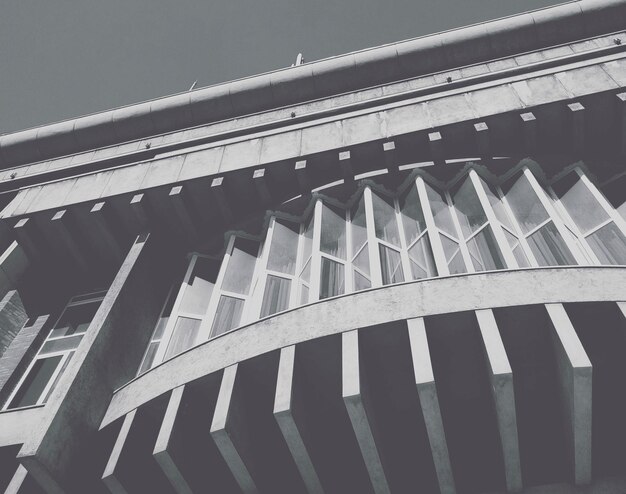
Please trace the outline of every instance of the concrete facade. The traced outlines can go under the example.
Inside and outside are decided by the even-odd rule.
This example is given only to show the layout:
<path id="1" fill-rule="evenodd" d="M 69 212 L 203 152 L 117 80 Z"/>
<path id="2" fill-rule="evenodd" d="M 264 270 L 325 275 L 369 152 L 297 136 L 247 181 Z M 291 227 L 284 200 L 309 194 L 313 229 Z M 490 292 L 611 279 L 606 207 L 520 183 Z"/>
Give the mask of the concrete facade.
<path id="1" fill-rule="evenodd" d="M 626 489 L 626 400 L 621 393 L 626 373 L 626 171 L 626 1 L 581 0 L 515 16 L 315 62 L 0 137 L 0 338 L 0 492 L 17 494 L 150 493 L 370 494 L 437 493 L 619 494 Z"/>

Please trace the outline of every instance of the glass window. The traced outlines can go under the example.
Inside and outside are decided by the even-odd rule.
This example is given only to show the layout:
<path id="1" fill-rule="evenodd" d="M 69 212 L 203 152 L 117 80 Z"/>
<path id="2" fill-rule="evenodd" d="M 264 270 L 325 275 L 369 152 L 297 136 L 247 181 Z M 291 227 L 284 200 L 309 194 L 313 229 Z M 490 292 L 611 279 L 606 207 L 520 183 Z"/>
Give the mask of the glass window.
<path id="1" fill-rule="evenodd" d="M 299 236 L 299 226 L 282 220 L 276 220 L 274 223 L 271 245 L 268 261 L 268 269 L 279 272 L 289 274 L 295 274 L 295 269 Z"/>
<path id="2" fill-rule="evenodd" d="M 365 277 L 355 270 L 354 273 L 354 286 L 355 291 L 358 291 L 370 288 L 371 287 L 371 283 L 369 279 Z"/>
<path id="3" fill-rule="evenodd" d="M 372 192 L 372 197 L 374 217 L 375 231 L 376 237 L 397 246 L 400 245 L 399 233 L 395 211 L 392 201 L 380 197 L 376 194 Z"/>
<path id="4" fill-rule="evenodd" d="M 572 265 L 576 263 L 575 259 L 565 244 L 553 222 L 549 222 L 531 235 L 527 239 L 529 245 L 537 261 L 540 266 Z"/>
<path id="5" fill-rule="evenodd" d="M 443 234 L 440 234 L 440 238 L 446 259 L 448 263 L 450 274 L 456 274 L 466 272 L 465 265 L 460 249 L 459 244 Z"/>
<path id="6" fill-rule="evenodd" d="M 425 184 L 429 201 L 436 226 L 445 232 L 454 237 L 458 235 L 454 226 L 449 207 L 444 197 L 429 185 Z"/>
<path id="7" fill-rule="evenodd" d="M 382 272 L 382 279 L 383 285 L 386 285 L 396 283 L 403 282 L 404 278 L 400 253 L 381 244 L 379 244 Z"/>
<path id="8" fill-rule="evenodd" d="M 158 349 L 159 347 L 160 341 L 154 341 L 149 344 L 146 354 L 139 370 L 138 374 L 142 374 L 151 368 Z"/>
<path id="9" fill-rule="evenodd" d="M 518 267 L 529 267 L 530 264 L 525 253 L 524 252 L 518 237 L 509 232 L 505 227 L 502 230 L 517 261 Z"/>
<path id="10" fill-rule="evenodd" d="M 592 229 L 601 223 L 609 219 L 609 215 L 601 206 L 583 181 L 579 177 L 567 191 L 560 191 L 560 198 L 561 202 L 571 217 L 583 234 Z"/>
<path id="11" fill-rule="evenodd" d="M 504 263 L 501 257 L 498 246 L 490 226 L 486 227 L 469 240 L 467 241 L 467 245 L 474 268 L 477 271 L 500 269 L 504 268 Z"/>
<path id="12" fill-rule="evenodd" d="M 370 269 L 369 252 L 366 244 L 354 259 L 352 264 L 356 267 L 366 275 L 370 275 Z"/>
<path id="13" fill-rule="evenodd" d="M 626 264 L 626 239 L 615 223 L 611 222 L 601 228 L 586 238 L 592 249 L 602 264 Z"/>
<path id="14" fill-rule="evenodd" d="M 453 200 L 464 237 L 467 238 L 474 232 L 487 222 L 487 218 L 480 203 L 477 193 L 469 176 L 455 194 Z"/>
<path id="15" fill-rule="evenodd" d="M 313 232 L 314 216 L 311 217 L 306 225 L 304 230 L 303 241 L 303 258 L 305 261 L 309 259 L 311 255 L 312 251 Z"/>
<path id="16" fill-rule="evenodd" d="M 258 252 L 259 242 L 238 237 L 235 240 L 232 253 L 229 260 L 222 286 L 222 289 L 235 293 L 242 294 L 248 294 L 254 270 Z"/>
<path id="17" fill-rule="evenodd" d="M 62 359 L 62 354 L 50 357 L 37 359 L 14 397 L 9 405 L 9 408 L 18 408 L 37 404 L 41 396 Z"/>
<path id="18" fill-rule="evenodd" d="M 77 348 L 84 335 L 80 334 L 62 338 L 48 339 L 42 347 L 39 353 L 42 355 L 47 354 L 61 352 L 68 350 L 73 350 Z"/>
<path id="19" fill-rule="evenodd" d="M 522 229 L 523 233 L 527 233 L 538 226 L 550 217 L 544 207 L 539 200 L 526 176 L 522 175 L 513 185 L 506 195 L 507 200 Z"/>
<path id="20" fill-rule="evenodd" d="M 426 230 L 426 225 L 422 209 L 420 203 L 417 190 L 415 186 L 412 186 L 404 196 L 400 199 L 400 206 L 402 217 L 402 221 L 406 238 L 408 244 L 411 244 L 422 232 Z"/>
<path id="21" fill-rule="evenodd" d="M 271 275 L 268 275 L 266 283 L 261 312 L 261 317 L 265 317 L 287 309 L 289 305 L 289 300 L 291 284 L 291 280 Z"/>
<path id="22" fill-rule="evenodd" d="M 411 268 L 413 279 L 419 279 L 429 277 L 437 276 L 437 272 L 433 254 L 431 248 L 428 234 L 426 233 L 410 248 L 408 252 L 411 264 Z"/>
<path id="23" fill-rule="evenodd" d="M 99 302 L 83 303 L 76 305 L 71 305 L 65 309 L 55 326 L 49 337 L 54 338 L 58 337 L 85 333 L 100 304 L 100 300 Z"/>
<path id="24" fill-rule="evenodd" d="M 320 249 L 321 251 L 341 259 L 345 259 L 346 255 L 346 225 L 344 212 L 323 204 L 322 217 L 321 242 Z"/>
<path id="25" fill-rule="evenodd" d="M 309 260 L 306 264 L 303 270 L 302 269 L 301 278 L 302 280 L 308 283 L 310 279 L 311 264 L 311 260 Z"/>
<path id="26" fill-rule="evenodd" d="M 191 347 L 195 344 L 196 339 L 200 326 L 201 320 L 199 319 L 184 317 L 178 317 L 165 355 L 165 360 L 176 355 Z"/>
<path id="27" fill-rule="evenodd" d="M 303 305 L 307 303 L 308 303 L 309 297 L 309 290 L 307 286 L 303 285 L 301 287 L 300 300 L 300 304 Z"/>
<path id="28" fill-rule="evenodd" d="M 507 211 L 502 201 L 494 191 L 490 185 L 485 183 L 480 177 L 479 179 L 481 183 L 482 183 L 483 187 L 497 219 L 501 223 L 510 230 L 513 231 L 514 227 Z"/>
<path id="29" fill-rule="evenodd" d="M 215 260 L 198 257 L 195 263 L 193 271 L 185 288 L 180 305 L 179 311 L 182 312 L 202 315 L 206 312 L 211 294 L 213 290 L 219 269 L 219 262 Z"/>
<path id="30" fill-rule="evenodd" d="M 351 225 L 352 241 L 352 255 L 353 257 L 367 241 L 366 216 L 364 200 L 364 196 L 362 196 L 352 211 Z"/>
<path id="31" fill-rule="evenodd" d="M 60 369 L 56 374 L 56 376 L 52 384 L 49 388 L 44 398 L 43 402 L 47 402 L 47 401 L 56 387 L 62 376 L 69 364 L 75 352 L 70 352 L 67 356 L 62 365 Z"/>
<path id="32" fill-rule="evenodd" d="M 322 256 L 321 263 L 320 288 L 320 299 L 322 299 L 343 294 L 345 289 L 344 285 L 345 279 L 344 266 L 340 263 L 336 262 Z"/>
<path id="33" fill-rule="evenodd" d="M 223 295 L 220 298 L 213 323 L 211 333 L 213 337 L 236 327 L 240 324 L 241 316 L 243 310 L 244 300 Z"/>

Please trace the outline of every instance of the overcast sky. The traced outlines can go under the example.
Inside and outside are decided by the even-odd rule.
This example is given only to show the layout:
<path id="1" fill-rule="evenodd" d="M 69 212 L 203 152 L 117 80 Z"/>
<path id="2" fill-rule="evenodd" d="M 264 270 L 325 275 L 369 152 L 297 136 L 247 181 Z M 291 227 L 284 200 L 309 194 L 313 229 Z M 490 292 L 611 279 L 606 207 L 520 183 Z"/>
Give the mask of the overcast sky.
<path id="1" fill-rule="evenodd" d="M 168 0 L 0 0 L 0 133 L 5 133 L 187 90 L 197 78 L 199 87 L 288 66 L 292 63 L 300 50 L 308 61 L 410 38 L 558 3 L 552 0 Z"/>

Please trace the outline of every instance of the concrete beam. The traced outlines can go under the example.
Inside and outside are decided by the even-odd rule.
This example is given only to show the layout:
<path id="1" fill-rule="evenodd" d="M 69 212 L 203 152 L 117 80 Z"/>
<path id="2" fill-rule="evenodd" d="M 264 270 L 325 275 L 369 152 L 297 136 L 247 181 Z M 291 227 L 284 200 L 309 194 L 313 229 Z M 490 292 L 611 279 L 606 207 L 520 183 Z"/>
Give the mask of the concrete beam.
<path id="1" fill-rule="evenodd" d="M 578 151 L 583 150 L 585 145 L 585 107 L 579 102 L 575 102 L 567 105 L 567 120 L 569 128 L 569 138 L 574 147 Z"/>
<path id="2" fill-rule="evenodd" d="M 4 492 L 4 494 L 28 494 L 21 491 L 26 481 L 28 475 L 28 471 L 21 465 L 19 465 L 16 471 Z"/>
<path id="3" fill-rule="evenodd" d="M 188 239 L 196 239 L 198 235 L 197 224 L 198 226 L 197 212 L 186 188 L 184 185 L 176 185 L 170 189 L 170 191 L 168 195 L 173 207 L 177 219 L 184 231 Z"/>
<path id="4" fill-rule="evenodd" d="M 373 412 L 371 408 L 367 403 L 366 392 L 364 388 L 365 384 L 362 380 L 359 356 L 358 329 L 342 333 L 342 396 L 368 472 L 372 486 L 376 494 L 390 494 L 390 490 L 379 452 L 379 447 L 376 443 L 371 423 Z"/>
<path id="5" fill-rule="evenodd" d="M 175 425 L 185 387 L 184 385 L 172 390 L 164 416 L 161 424 L 153 452 L 153 455 L 157 463 L 172 485 L 177 494 L 194 494 L 169 450 L 170 443 L 175 430 Z"/>
<path id="6" fill-rule="evenodd" d="M 65 251 L 61 254 L 70 254 L 70 258 L 74 260 L 82 271 L 87 272 L 90 265 L 85 256 L 83 243 L 79 243 L 77 238 L 81 231 L 72 212 L 66 208 L 55 213 L 51 218 L 51 222 L 62 245 Z"/>
<path id="7" fill-rule="evenodd" d="M 617 123 L 619 126 L 619 148 L 622 155 L 626 155 L 626 92 L 622 93 L 618 93 L 616 96 L 617 102 L 616 106 L 618 114 L 617 119 Z"/>
<path id="8" fill-rule="evenodd" d="M 306 160 L 296 161 L 294 168 L 296 174 L 296 178 L 298 182 L 301 194 L 304 194 L 310 192 L 312 187 L 307 168 L 307 164 Z"/>
<path id="9" fill-rule="evenodd" d="M 339 162 L 341 169 L 342 175 L 346 183 L 350 182 L 354 180 L 354 171 L 352 165 L 351 159 L 351 155 L 350 151 L 343 151 L 339 153 Z"/>
<path id="10" fill-rule="evenodd" d="M 435 164 L 441 164 L 445 163 L 445 157 L 443 142 L 442 137 L 440 132 L 430 132 L 428 136 L 431 158 Z"/>
<path id="11" fill-rule="evenodd" d="M 573 464 L 574 480 L 576 484 L 588 484 L 591 480 L 592 456 L 592 365 L 582 345 L 562 304 L 546 304 L 545 306 L 553 326 L 551 334 L 555 349 L 557 361 L 557 370 L 560 383 L 562 404 L 564 411 L 564 421 L 566 425 L 569 451 Z"/>
<path id="12" fill-rule="evenodd" d="M 233 217 L 231 208 L 228 202 L 224 189 L 224 177 L 217 177 L 212 180 L 211 185 L 211 192 L 220 214 L 225 224 L 229 224 L 232 220 Z"/>
<path id="13" fill-rule="evenodd" d="M 266 168 L 261 168 L 253 171 L 253 176 L 252 176 L 254 185 L 261 202 L 264 206 L 268 206 L 272 203 L 271 194 L 268 185 L 266 175 Z"/>
<path id="14" fill-rule="evenodd" d="M 388 141 L 383 143 L 383 149 L 385 161 L 385 165 L 389 173 L 393 173 L 398 171 L 399 167 L 397 162 L 395 141 Z"/>
<path id="15" fill-rule="evenodd" d="M 118 233 L 120 223 L 114 215 L 110 202 L 101 201 L 94 204 L 90 210 L 89 217 L 90 224 L 94 224 L 97 238 L 96 247 L 100 249 L 101 254 L 105 259 L 109 259 L 116 263 L 120 261 L 123 257 L 123 251 Z"/>
<path id="16" fill-rule="evenodd" d="M 245 424 L 238 423 L 242 420 L 241 414 L 237 412 L 238 407 L 245 406 L 241 403 L 235 386 L 237 377 L 238 363 L 224 369 L 215 410 L 210 430 L 217 447 L 239 486 L 245 494 L 258 494 L 259 491 L 249 469 L 244 452 L 247 448 L 247 443 L 250 439 L 245 433 Z"/>
<path id="17" fill-rule="evenodd" d="M 522 133 L 524 145 L 524 151 L 527 153 L 531 153 L 535 151 L 537 147 L 537 134 L 537 121 L 535 115 L 531 112 L 520 113 L 521 124 L 522 126 Z"/>
<path id="18" fill-rule="evenodd" d="M 294 395 L 294 391 L 296 347 L 292 345 L 281 349 L 279 363 L 273 413 L 294 461 L 309 494 L 323 494 L 324 491 L 300 429 L 306 430 L 305 418 L 303 413 L 298 413 L 298 407 Z"/>
<path id="19" fill-rule="evenodd" d="M 118 471 L 123 450 L 127 445 L 127 440 L 137 412 L 137 410 L 133 410 L 128 414 L 125 417 L 102 475 L 102 480 L 112 494 L 129 494 L 123 485 Z"/>
<path id="20" fill-rule="evenodd" d="M 476 141 L 476 145 L 478 152 L 481 157 L 487 157 L 491 155 L 490 130 L 485 122 L 479 122 L 474 124 L 474 128 Z"/>
<path id="21" fill-rule="evenodd" d="M 410 347 L 417 389 L 420 403 L 429 440 L 441 494 L 455 494 L 456 491 L 440 409 L 426 332 L 423 318 L 407 319 Z"/>
<path id="22" fill-rule="evenodd" d="M 507 490 L 511 492 L 519 492 L 522 488 L 522 478 L 518 434 L 512 371 L 493 313 L 491 309 L 484 309 L 475 311 L 485 351 L 485 355 L 490 373 L 491 387 L 497 419 L 504 462 Z"/>

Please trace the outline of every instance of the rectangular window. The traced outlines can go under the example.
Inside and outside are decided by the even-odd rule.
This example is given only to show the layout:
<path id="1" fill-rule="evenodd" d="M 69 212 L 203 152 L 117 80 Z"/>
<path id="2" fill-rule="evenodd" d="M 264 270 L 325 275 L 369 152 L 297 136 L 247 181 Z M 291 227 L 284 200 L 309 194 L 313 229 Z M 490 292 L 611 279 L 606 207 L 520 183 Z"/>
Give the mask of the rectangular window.
<path id="1" fill-rule="evenodd" d="M 179 312 L 201 315 L 205 314 L 215 284 L 219 269 L 219 261 L 198 256 L 195 262 L 193 270 L 190 277 L 185 286 L 179 308 Z"/>
<path id="2" fill-rule="evenodd" d="M 233 249 L 228 264 L 222 285 L 222 289 L 234 293 L 245 295 L 249 292 L 259 249 L 259 242 L 238 237 L 234 241 Z"/>
<path id="3" fill-rule="evenodd" d="M 626 264 L 626 239 L 620 230 L 614 222 L 610 222 L 590 235 L 586 238 L 592 249 L 602 264 Z"/>
<path id="4" fill-rule="evenodd" d="M 484 271 L 504 268 L 504 262 L 502 258 L 494 236 L 490 226 L 487 226 L 478 233 L 467 242 L 468 248 L 473 265 L 476 271 Z"/>
<path id="5" fill-rule="evenodd" d="M 320 250 L 335 257 L 342 259 L 346 259 L 346 231 L 345 212 L 328 206 L 323 203 L 322 218 L 322 224 L 320 246 Z"/>
<path id="6" fill-rule="evenodd" d="M 55 372 L 64 355 L 56 355 L 51 357 L 37 359 L 17 392 L 9 404 L 9 408 L 16 408 L 34 405 L 38 403 L 45 389 Z"/>
<path id="7" fill-rule="evenodd" d="M 265 317 L 287 309 L 289 304 L 289 300 L 291 285 L 291 280 L 271 275 L 267 276 L 261 312 L 261 317 Z"/>
<path id="8" fill-rule="evenodd" d="M 240 324 L 241 317 L 243 309 L 244 300 L 228 296 L 222 295 L 220 298 L 213 323 L 212 328 L 211 335 L 216 336 L 236 327 Z"/>
<path id="9" fill-rule="evenodd" d="M 299 235 L 299 225 L 295 225 L 281 220 L 275 220 L 273 230 L 267 268 L 273 271 L 292 275 L 295 274 L 296 261 Z"/>
<path id="10" fill-rule="evenodd" d="M 433 255 L 430 244 L 428 233 L 425 233 L 408 251 L 413 279 L 418 279 L 437 276 L 437 271 Z"/>
<path id="11" fill-rule="evenodd" d="M 532 252 L 540 266 L 572 265 L 576 264 L 574 257 L 566 246 L 554 223 L 550 221 L 528 237 L 527 240 Z"/>
<path id="12" fill-rule="evenodd" d="M 193 346 L 195 343 L 201 321 L 200 319 L 185 317 L 178 317 L 169 342 L 166 353 L 164 358 L 167 359 L 176 355 Z"/>
<path id="13" fill-rule="evenodd" d="M 402 282 L 404 281 L 404 277 L 403 273 L 400 253 L 381 244 L 379 244 L 379 248 L 382 271 L 382 277 L 383 285 L 385 285 Z"/>
<path id="14" fill-rule="evenodd" d="M 331 260 L 322 256 L 321 263 L 320 288 L 320 299 L 323 299 L 343 294 L 344 290 L 345 279 L 344 266 L 337 262 Z"/>

